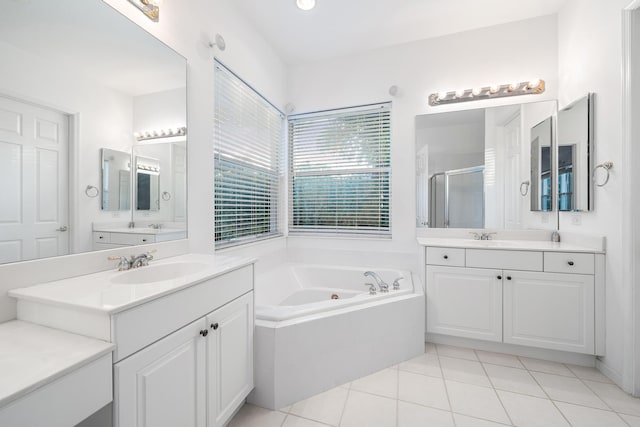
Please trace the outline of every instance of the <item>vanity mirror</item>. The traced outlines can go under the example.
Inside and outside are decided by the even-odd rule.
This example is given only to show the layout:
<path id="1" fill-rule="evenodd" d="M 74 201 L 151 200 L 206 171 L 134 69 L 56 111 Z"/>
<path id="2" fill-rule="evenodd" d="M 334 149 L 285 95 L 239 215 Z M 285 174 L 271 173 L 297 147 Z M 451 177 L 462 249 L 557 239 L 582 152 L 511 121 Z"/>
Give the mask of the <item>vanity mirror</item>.
<path id="1" fill-rule="evenodd" d="M 0 18 L 0 54 L 3 58 L 0 70 L 0 190 L 4 197 L 0 209 L 0 263 L 12 262 L 82 252 L 110 247 L 186 237 L 186 60 L 101 0 L 31 0 L 3 2 Z M 148 134 L 153 143 L 177 144 L 181 147 L 180 190 L 164 189 L 159 175 L 155 199 L 149 199 L 148 220 L 137 223 L 135 204 L 133 150 L 139 142 L 136 133 Z M 163 190 L 172 195 L 169 207 L 162 204 Z M 166 226 L 173 232 L 161 237 L 158 228 Z M 152 233 L 153 239 L 131 236 Z M 165 206 L 172 216 L 160 216 Z M 160 158 L 152 154 L 139 153 L 142 157 Z"/>
<path id="2" fill-rule="evenodd" d="M 425 115 L 416 117 L 416 149 L 417 227 L 449 228 L 532 229 L 557 229 L 557 216 L 549 213 L 553 208 L 551 185 L 553 143 L 551 122 L 557 111 L 556 100 Z M 533 195 L 534 191 L 540 195 L 540 202 L 536 203 Z M 531 169 L 532 161 L 536 164 L 537 170 Z"/>
<path id="3" fill-rule="evenodd" d="M 593 183 L 591 179 L 591 172 L 593 168 L 593 93 L 588 95 L 572 103 L 558 112 L 558 129 L 557 133 L 558 145 L 558 207 L 560 211 L 590 211 L 593 206 Z"/>

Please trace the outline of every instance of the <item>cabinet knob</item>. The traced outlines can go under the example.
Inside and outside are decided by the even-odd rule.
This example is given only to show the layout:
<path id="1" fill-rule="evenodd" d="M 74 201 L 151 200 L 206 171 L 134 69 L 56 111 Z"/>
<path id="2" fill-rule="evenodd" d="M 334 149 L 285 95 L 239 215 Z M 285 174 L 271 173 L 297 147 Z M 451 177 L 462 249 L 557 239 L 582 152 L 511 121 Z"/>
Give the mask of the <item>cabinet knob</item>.
<path id="1" fill-rule="evenodd" d="M 568 265 L 570 266 L 574 266 L 574 262 L 572 261 L 568 261 Z"/>
<path id="2" fill-rule="evenodd" d="M 203 337 L 206 337 L 208 334 L 209 333 L 207 329 L 203 330 L 201 330 L 200 333 Z"/>
<path id="3" fill-rule="evenodd" d="M 444 255 L 443 258 L 446 260 L 449 258 L 448 255 Z"/>
<path id="4" fill-rule="evenodd" d="M 148 240 L 146 239 L 142 239 L 142 242 L 146 242 Z"/>
<path id="5" fill-rule="evenodd" d="M 211 327 L 213 330 L 217 330 L 219 326 L 219 324 L 217 323 L 213 323 L 212 325 L 211 323 Z"/>
<path id="6" fill-rule="evenodd" d="M 500 275 L 498 275 L 497 278 L 498 280 L 502 280 L 502 276 Z"/>
<path id="7" fill-rule="evenodd" d="M 511 276 L 507 276 L 507 280 L 510 280 L 508 281 L 512 280 L 512 277 Z"/>

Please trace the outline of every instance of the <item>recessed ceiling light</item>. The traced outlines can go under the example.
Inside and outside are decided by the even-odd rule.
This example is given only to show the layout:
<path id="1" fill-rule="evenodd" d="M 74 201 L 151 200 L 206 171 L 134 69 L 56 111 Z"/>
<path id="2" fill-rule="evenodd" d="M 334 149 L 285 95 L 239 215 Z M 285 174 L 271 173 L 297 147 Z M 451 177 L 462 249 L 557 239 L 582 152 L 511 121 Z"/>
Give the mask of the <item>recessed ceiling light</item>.
<path id="1" fill-rule="evenodd" d="M 306 11 L 310 10 L 314 8 L 316 4 L 316 0 L 296 0 L 296 4 L 299 9 Z"/>

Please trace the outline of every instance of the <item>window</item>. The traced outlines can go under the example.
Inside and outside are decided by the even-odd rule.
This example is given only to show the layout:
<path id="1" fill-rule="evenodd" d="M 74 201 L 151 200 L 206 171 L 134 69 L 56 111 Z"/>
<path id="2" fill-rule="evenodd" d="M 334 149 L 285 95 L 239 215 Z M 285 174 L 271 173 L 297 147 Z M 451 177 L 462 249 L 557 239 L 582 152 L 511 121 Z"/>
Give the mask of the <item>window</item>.
<path id="1" fill-rule="evenodd" d="M 390 234 L 390 103 L 355 109 L 337 110 L 327 113 L 293 116 L 289 118 L 289 228 L 291 232 L 314 232 L 368 234 Z"/>
<path id="2" fill-rule="evenodd" d="M 215 241 L 217 247 L 247 242 L 280 234 L 279 213 L 283 131 L 284 118 L 278 110 L 224 66 L 216 61 L 215 68 L 215 125 L 214 156 L 215 178 L 214 186 L 215 202 Z"/>

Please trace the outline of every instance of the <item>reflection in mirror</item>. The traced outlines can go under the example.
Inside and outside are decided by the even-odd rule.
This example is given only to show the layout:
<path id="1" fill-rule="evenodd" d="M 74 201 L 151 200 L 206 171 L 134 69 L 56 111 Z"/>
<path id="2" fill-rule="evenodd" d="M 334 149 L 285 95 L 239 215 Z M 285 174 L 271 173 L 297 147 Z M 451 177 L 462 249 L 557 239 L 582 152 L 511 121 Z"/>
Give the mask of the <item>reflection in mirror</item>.
<path id="1" fill-rule="evenodd" d="M 160 208 L 160 161 L 156 159 L 136 156 L 136 210 L 143 211 L 158 211 Z"/>
<path id="2" fill-rule="evenodd" d="M 590 178 L 590 172 L 592 168 L 593 136 L 592 132 L 593 120 L 593 94 L 589 94 L 558 112 L 558 207 L 560 211 L 589 211 L 592 207 L 592 198 L 593 184 Z"/>
<path id="3" fill-rule="evenodd" d="M 553 153 L 552 142 L 553 138 L 552 127 L 552 118 L 549 117 L 531 129 L 531 187 L 530 191 L 531 195 L 531 210 L 549 212 L 553 210 L 553 179 L 552 175 Z"/>
<path id="4" fill-rule="evenodd" d="M 101 180 L 102 184 L 101 188 L 102 196 L 102 210 L 107 211 L 126 211 L 130 210 L 131 202 L 131 153 L 103 148 L 101 151 L 101 157 L 102 173 Z"/>
<path id="5" fill-rule="evenodd" d="M 116 153 L 122 152 L 129 160 L 136 140 L 133 133 L 186 126 L 186 60 L 101 0 L 30 0 L 26 1 L 3 1 L 0 16 L 0 161 L 0 191 L 3 195 L 0 211 L 0 262 L 10 262 L 104 249 L 172 238 L 183 238 L 186 234 L 186 215 L 183 211 L 179 233 L 163 235 L 145 224 L 133 224 L 134 200 L 134 177 L 123 167 L 117 166 Z M 20 182 L 23 176 L 30 177 L 20 189 L 10 183 Z M 97 165 L 103 154 L 108 164 Z M 169 138 L 160 138 L 153 141 L 176 142 Z"/>
<path id="6" fill-rule="evenodd" d="M 445 228 L 538 229 L 556 229 L 557 219 L 546 213 L 531 212 L 530 196 L 521 194 L 521 184 L 530 180 L 531 132 L 535 125 L 547 118 L 556 114 L 556 100 L 524 104 L 423 115 L 416 117 L 416 175 L 417 202 L 416 223 L 418 227 Z"/>

